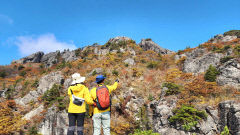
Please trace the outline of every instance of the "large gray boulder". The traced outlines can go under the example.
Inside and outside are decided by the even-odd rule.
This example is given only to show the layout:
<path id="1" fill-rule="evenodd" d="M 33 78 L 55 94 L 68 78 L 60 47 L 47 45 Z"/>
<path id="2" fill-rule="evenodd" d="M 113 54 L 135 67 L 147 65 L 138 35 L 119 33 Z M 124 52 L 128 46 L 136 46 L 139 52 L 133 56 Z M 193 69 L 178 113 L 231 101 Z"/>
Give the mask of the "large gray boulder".
<path id="1" fill-rule="evenodd" d="M 23 119 L 28 120 L 30 120 L 36 116 L 40 114 L 39 113 L 43 111 L 44 110 L 44 106 L 42 105 L 40 105 L 40 106 L 36 108 L 24 115 Z"/>
<path id="2" fill-rule="evenodd" d="M 209 43 L 213 43 L 226 42 L 233 40 L 237 38 L 237 36 L 235 36 L 225 35 L 225 36 L 221 34 L 219 34 L 215 36 L 208 41 Z"/>
<path id="3" fill-rule="evenodd" d="M 133 58 L 129 58 L 125 60 L 124 59 L 124 63 L 130 65 L 135 65 L 135 62 Z"/>
<path id="4" fill-rule="evenodd" d="M 55 51 L 57 52 L 52 52 L 44 55 L 41 60 L 41 63 L 44 63 L 46 67 L 50 67 L 55 64 L 58 63 L 61 53 L 60 55 L 60 51 Z"/>
<path id="5" fill-rule="evenodd" d="M 40 63 L 41 61 L 42 56 L 43 58 L 44 53 L 42 52 L 37 52 L 35 53 L 30 55 L 19 60 L 13 61 L 12 63 L 24 64 L 27 63 Z"/>
<path id="6" fill-rule="evenodd" d="M 60 71 L 56 72 L 53 72 L 49 74 L 42 77 L 39 81 L 39 85 L 37 89 L 37 90 L 30 91 L 29 93 L 22 98 L 21 97 L 16 99 L 15 100 L 16 103 L 24 106 L 33 101 L 37 101 L 37 98 L 46 92 L 47 90 L 51 89 L 54 84 L 62 84 L 64 80 L 64 78 Z"/>
<path id="7" fill-rule="evenodd" d="M 94 74 L 99 74 L 103 73 L 104 70 L 101 68 L 96 68 L 92 70 L 88 75 L 89 76 L 93 75 Z"/>
<path id="8" fill-rule="evenodd" d="M 239 103 L 235 101 L 223 101 L 225 102 L 221 102 L 218 107 L 219 107 L 219 125 L 218 127 L 220 131 L 223 131 L 225 126 L 228 126 L 229 130 L 232 135 L 239 135 L 240 133 L 240 103 Z"/>
<path id="9" fill-rule="evenodd" d="M 65 110 L 63 111 L 58 111 L 56 107 L 54 106 L 50 108 L 49 108 L 45 116 L 45 117 L 41 123 L 39 124 L 38 128 L 39 133 L 41 133 L 43 135 L 65 135 L 67 134 L 68 126 L 68 114 Z"/>
<path id="10" fill-rule="evenodd" d="M 230 60 L 226 62 L 217 69 L 220 71 L 220 75 L 217 77 L 217 81 L 219 85 L 231 85 L 236 87 L 236 86 L 240 87 L 240 63 L 235 59 L 231 59 L 233 60 Z"/>
<path id="11" fill-rule="evenodd" d="M 62 52 L 61 53 L 61 57 L 67 62 L 69 62 L 77 60 L 77 58 L 75 54 L 75 50 L 72 51 L 66 50 Z"/>
<path id="12" fill-rule="evenodd" d="M 173 113 L 172 111 L 176 106 L 177 101 L 177 97 L 173 96 L 167 96 L 169 97 L 164 98 L 166 97 L 161 98 L 161 100 L 157 101 L 153 101 L 150 103 L 150 107 L 152 114 L 152 116 L 150 118 L 152 122 L 153 130 L 159 133 L 164 134 L 169 132 L 170 131 L 165 131 L 164 133 L 162 129 L 166 128 L 170 128 L 171 126 L 168 120 L 172 115 L 173 117 Z"/>
<path id="13" fill-rule="evenodd" d="M 140 43 L 138 45 L 142 48 L 144 49 L 142 50 L 148 51 L 146 50 L 151 50 L 161 54 L 168 54 L 173 52 L 167 49 L 165 49 L 161 47 L 150 39 L 142 39 Z"/>
<path id="14" fill-rule="evenodd" d="M 208 69 L 210 65 L 212 65 L 216 67 L 220 62 L 220 59 L 225 56 L 224 55 L 219 53 L 214 53 L 205 51 L 205 49 L 202 49 L 200 48 L 188 53 L 186 53 L 187 58 L 184 62 L 183 67 L 183 71 L 186 72 L 199 73 L 204 72 Z"/>

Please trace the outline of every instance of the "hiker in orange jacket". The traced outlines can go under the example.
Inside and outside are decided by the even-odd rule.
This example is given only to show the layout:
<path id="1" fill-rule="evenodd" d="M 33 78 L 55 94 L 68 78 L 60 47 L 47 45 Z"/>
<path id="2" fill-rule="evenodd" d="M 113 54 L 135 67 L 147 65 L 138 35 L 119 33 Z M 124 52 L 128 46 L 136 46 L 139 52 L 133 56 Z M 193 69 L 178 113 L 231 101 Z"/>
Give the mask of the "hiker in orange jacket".
<path id="1" fill-rule="evenodd" d="M 101 125 L 103 128 L 104 135 L 110 135 L 110 109 L 111 101 L 109 101 L 105 107 L 106 108 L 101 108 L 105 105 L 100 105 L 101 104 L 100 102 L 102 102 L 102 104 L 104 104 L 105 103 L 100 100 L 108 99 L 109 98 L 110 100 L 110 95 L 112 91 L 114 91 L 117 87 L 119 82 L 117 79 L 115 82 L 112 86 L 104 86 L 104 81 L 106 77 L 105 77 L 102 75 L 98 75 L 96 78 L 96 82 L 98 86 L 92 89 L 91 88 L 90 94 L 91 98 L 95 101 L 96 104 L 94 105 L 93 112 L 93 118 L 92 116 L 93 121 L 94 135 L 100 135 L 101 133 Z M 107 93 L 109 97 L 104 97 L 104 99 L 100 99 L 102 98 L 100 97 L 102 93 L 104 93 L 103 96 L 107 96 Z"/>
<path id="2" fill-rule="evenodd" d="M 67 135 L 74 135 L 76 123 L 77 123 L 77 134 L 79 135 L 83 135 L 84 123 L 84 119 L 86 110 L 86 106 L 85 102 L 86 100 L 86 103 L 91 105 L 95 103 L 94 102 L 90 96 L 89 89 L 85 86 L 82 84 L 85 80 L 85 77 L 81 77 L 79 73 L 74 73 L 72 76 L 73 81 L 71 85 L 68 89 L 68 93 L 70 100 L 68 111 L 69 122 L 69 126 L 68 130 Z M 77 97 L 78 98 L 82 98 L 81 105 L 74 104 L 73 101 L 73 95 Z"/>

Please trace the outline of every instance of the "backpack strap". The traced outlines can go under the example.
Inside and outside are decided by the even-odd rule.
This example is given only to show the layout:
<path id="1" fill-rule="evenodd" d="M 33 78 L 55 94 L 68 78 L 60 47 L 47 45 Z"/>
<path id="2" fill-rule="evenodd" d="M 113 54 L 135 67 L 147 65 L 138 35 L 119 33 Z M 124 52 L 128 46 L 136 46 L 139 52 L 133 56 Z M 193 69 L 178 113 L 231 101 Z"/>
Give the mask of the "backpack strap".
<path id="1" fill-rule="evenodd" d="M 73 94 L 73 93 L 71 89 L 70 89 L 72 96 Z"/>

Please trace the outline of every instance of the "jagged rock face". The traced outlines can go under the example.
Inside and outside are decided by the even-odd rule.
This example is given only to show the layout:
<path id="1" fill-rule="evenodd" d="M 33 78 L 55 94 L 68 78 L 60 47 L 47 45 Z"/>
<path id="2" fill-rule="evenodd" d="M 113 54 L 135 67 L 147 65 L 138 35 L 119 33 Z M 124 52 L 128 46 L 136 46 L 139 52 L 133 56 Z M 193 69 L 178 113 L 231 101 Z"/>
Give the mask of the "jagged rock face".
<path id="1" fill-rule="evenodd" d="M 62 84 L 63 82 L 63 77 L 60 71 L 56 72 L 54 72 L 42 77 L 39 82 L 39 86 L 38 86 L 37 90 L 31 91 L 26 95 L 22 98 L 19 98 L 15 99 L 15 101 L 16 103 L 21 105 L 25 105 L 32 101 L 37 101 L 37 98 L 43 94 L 49 89 L 51 89 L 54 84 Z"/>
<path id="2" fill-rule="evenodd" d="M 96 68 L 92 70 L 88 75 L 90 76 L 94 74 L 99 74 L 103 73 L 103 69 L 101 68 Z"/>
<path id="3" fill-rule="evenodd" d="M 133 39 L 127 37 L 123 37 L 117 36 L 119 37 L 112 38 L 107 42 L 112 43 L 118 44 L 120 42 L 125 41 L 129 41 Z"/>
<path id="4" fill-rule="evenodd" d="M 130 65 L 135 65 L 135 63 L 134 59 L 130 58 L 129 58 L 125 60 L 124 59 L 124 63 Z"/>
<path id="5" fill-rule="evenodd" d="M 24 64 L 27 63 L 39 63 L 40 62 L 42 57 L 43 57 L 44 53 L 42 52 L 38 52 L 36 53 L 35 53 L 26 57 L 23 58 L 19 60 L 13 61 L 12 63 Z"/>
<path id="6" fill-rule="evenodd" d="M 228 126 L 229 129 L 231 134 L 234 135 L 239 135 L 240 133 L 240 103 L 238 103 L 234 101 L 224 101 L 219 104 L 219 115 L 220 119 L 219 124 L 219 130 L 222 131 L 223 131 L 225 126 Z"/>
<path id="7" fill-rule="evenodd" d="M 77 58 L 75 54 L 75 51 L 71 51 L 67 50 L 61 53 L 61 57 L 67 62 L 71 62 L 72 61 L 77 60 Z"/>
<path id="8" fill-rule="evenodd" d="M 225 36 L 221 34 L 217 34 L 219 35 L 214 36 L 214 38 L 212 38 L 207 42 L 212 43 L 226 42 L 233 40 L 237 38 L 237 36 L 235 36 L 225 35 Z"/>
<path id="9" fill-rule="evenodd" d="M 142 50 L 148 51 L 146 50 L 151 50 L 157 52 L 157 53 L 166 54 L 172 53 L 172 51 L 165 49 L 161 47 L 157 44 L 151 40 L 146 39 L 142 39 L 140 43 L 139 44 L 140 47 L 144 49 Z"/>
<path id="10" fill-rule="evenodd" d="M 218 133 L 218 130 L 217 125 L 219 120 L 218 115 L 218 110 L 214 109 L 213 108 L 209 106 L 210 107 L 206 107 L 206 109 L 205 109 L 207 113 L 207 115 L 208 115 L 206 120 L 204 120 L 200 121 L 200 123 L 196 126 L 200 129 L 200 133 L 206 135 L 214 135 Z"/>
<path id="11" fill-rule="evenodd" d="M 55 64 L 58 63 L 58 59 L 60 56 L 60 51 L 55 51 L 57 52 L 52 52 L 47 54 L 42 57 L 41 62 L 42 63 L 44 63 L 46 67 L 50 67 Z"/>
<path id="12" fill-rule="evenodd" d="M 44 135 L 65 135 L 67 134 L 68 124 L 68 119 L 67 112 L 65 111 L 57 112 L 57 108 L 55 107 L 50 107 L 47 112 L 45 117 L 38 127 L 39 127 L 39 133 L 40 133 Z"/>
<path id="13" fill-rule="evenodd" d="M 196 128 L 194 132 L 198 135 L 203 135 L 201 134 L 208 135 L 213 135 L 218 134 L 223 131 L 224 127 L 228 126 L 229 129 L 231 134 L 235 135 L 239 135 L 240 133 L 240 104 L 235 101 L 226 101 L 219 103 L 217 110 L 210 106 L 205 107 L 206 112 L 208 116 L 206 120 L 204 120 L 200 121 Z M 176 106 L 176 104 L 177 98 L 170 97 L 166 97 L 161 100 L 157 101 L 152 101 L 150 104 L 150 108 L 153 112 L 149 118 L 150 118 L 152 122 L 153 130 L 161 134 L 166 135 L 173 135 L 178 134 L 180 135 L 191 134 L 180 130 L 182 128 L 178 127 L 173 128 L 173 126 L 169 123 L 168 119 L 173 115 L 172 111 Z"/>
<path id="14" fill-rule="evenodd" d="M 186 53 L 187 58 L 186 59 L 184 62 L 183 69 L 184 72 L 188 72 L 197 73 L 205 72 L 209 67 L 210 65 L 217 66 L 219 64 L 220 60 L 224 55 L 223 54 L 207 52 L 206 54 L 205 49 L 204 49 L 199 48 L 189 53 Z"/>
<path id="15" fill-rule="evenodd" d="M 239 86 L 240 88 L 240 63 L 235 59 L 231 60 L 230 60 L 225 63 L 218 68 L 219 72 L 220 70 L 220 75 L 218 76 L 217 81 L 219 85 L 224 85 L 226 84 L 234 86 Z"/>
<path id="16" fill-rule="evenodd" d="M 152 111 L 152 117 L 149 118 L 151 119 L 154 131 L 160 132 L 163 133 L 162 130 L 164 128 L 170 128 L 170 124 L 167 119 L 173 115 L 172 110 L 176 107 L 177 97 L 173 96 L 170 97 L 162 98 L 158 101 L 152 101 L 150 104 L 150 108 Z"/>
<path id="17" fill-rule="evenodd" d="M 39 107 L 31 111 L 24 116 L 23 119 L 30 120 L 35 116 L 40 114 L 39 113 L 43 111 L 44 110 L 44 106 L 42 105 L 39 106 Z"/>

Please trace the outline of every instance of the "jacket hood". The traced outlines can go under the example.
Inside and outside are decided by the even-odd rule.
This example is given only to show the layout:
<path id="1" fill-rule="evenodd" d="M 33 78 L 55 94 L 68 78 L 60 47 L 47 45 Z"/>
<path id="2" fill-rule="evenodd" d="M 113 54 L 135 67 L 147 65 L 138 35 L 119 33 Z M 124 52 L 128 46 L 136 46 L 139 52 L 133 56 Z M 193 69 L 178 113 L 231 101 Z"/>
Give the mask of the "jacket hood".
<path id="1" fill-rule="evenodd" d="M 76 84 L 78 85 L 74 85 L 70 87 L 71 90 L 76 93 L 76 92 L 80 92 L 82 89 L 83 91 L 83 89 L 85 86 L 81 84 Z"/>

